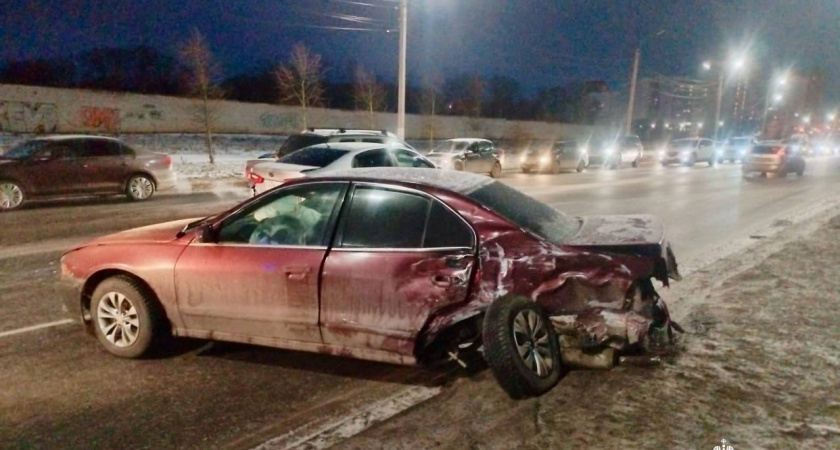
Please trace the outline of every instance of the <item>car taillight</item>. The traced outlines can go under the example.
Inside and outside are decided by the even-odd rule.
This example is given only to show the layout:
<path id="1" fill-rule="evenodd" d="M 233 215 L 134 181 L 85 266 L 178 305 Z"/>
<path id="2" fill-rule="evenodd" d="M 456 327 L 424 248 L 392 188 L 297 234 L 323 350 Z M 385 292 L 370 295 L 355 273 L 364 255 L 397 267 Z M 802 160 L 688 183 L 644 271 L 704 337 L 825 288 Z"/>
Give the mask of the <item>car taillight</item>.
<path id="1" fill-rule="evenodd" d="M 163 161 L 167 168 L 171 168 L 173 160 L 172 160 L 171 156 L 167 155 L 164 155 L 163 160 Z"/>
<path id="2" fill-rule="evenodd" d="M 784 147 L 780 147 L 775 150 L 775 154 L 781 156 L 785 156 L 785 149 Z"/>
<path id="3" fill-rule="evenodd" d="M 265 182 L 264 178 L 252 172 L 249 172 L 248 177 L 253 183 L 258 184 Z"/>

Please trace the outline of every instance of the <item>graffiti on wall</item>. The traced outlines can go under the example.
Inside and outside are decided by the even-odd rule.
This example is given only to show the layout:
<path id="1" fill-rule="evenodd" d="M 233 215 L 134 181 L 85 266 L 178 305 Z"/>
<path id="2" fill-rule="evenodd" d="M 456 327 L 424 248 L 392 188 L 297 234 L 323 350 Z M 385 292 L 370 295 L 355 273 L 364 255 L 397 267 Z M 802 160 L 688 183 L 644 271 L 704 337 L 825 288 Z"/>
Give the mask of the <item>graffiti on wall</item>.
<path id="1" fill-rule="evenodd" d="M 23 132 L 48 133 L 57 131 L 58 125 L 58 117 L 56 105 L 51 103 L 37 103 L 10 101 L 4 101 L 0 100 L 0 131 L 13 132 Z"/>
<path id="2" fill-rule="evenodd" d="M 259 116 L 259 122 L 262 127 L 277 130 L 297 130 L 299 129 L 297 116 L 293 114 L 285 114 L 269 113 L 265 112 Z"/>
<path id="3" fill-rule="evenodd" d="M 150 104 L 144 104 L 142 108 L 139 109 L 126 111 L 122 116 L 122 121 L 135 121 L 139 122 L 152 121 L 161 121 L 164 119 L 163 112 L 157 109 L 156 105 Z"/>
<path id="4" fill-rule="evenodd" d="M 119 131 L 121 122 L 120 110 L 115 108 L 111 108 L 88 106 L 82 106 L 80 110 L 80 117 L 84 127 L 105 131 L 114 132 Z"/>

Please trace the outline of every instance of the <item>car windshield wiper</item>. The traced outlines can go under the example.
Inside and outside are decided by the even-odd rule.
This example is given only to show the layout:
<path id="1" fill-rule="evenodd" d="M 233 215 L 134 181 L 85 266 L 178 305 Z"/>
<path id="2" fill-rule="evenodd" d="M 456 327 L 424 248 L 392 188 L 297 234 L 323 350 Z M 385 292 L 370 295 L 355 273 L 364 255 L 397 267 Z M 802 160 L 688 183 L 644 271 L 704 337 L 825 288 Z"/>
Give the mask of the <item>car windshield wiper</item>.
<path id="1" fill-rule="evenodd" d="M 196 227 L 201 225 L 213 216 L 208 216 L 201 219 L 191 222 L 187 224 L 177 233 L 176 237 L 178 238 L 182 237 L 190 230 Z"/>

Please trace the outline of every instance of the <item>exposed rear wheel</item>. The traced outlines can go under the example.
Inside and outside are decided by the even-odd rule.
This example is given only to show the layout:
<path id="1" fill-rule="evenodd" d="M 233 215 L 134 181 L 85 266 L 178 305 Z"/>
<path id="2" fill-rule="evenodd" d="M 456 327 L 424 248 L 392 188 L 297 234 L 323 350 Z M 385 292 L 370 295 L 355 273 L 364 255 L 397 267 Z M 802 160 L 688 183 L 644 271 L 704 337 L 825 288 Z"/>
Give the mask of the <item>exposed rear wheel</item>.
<path id="1" fill-rule="evenodd" d="M 504 296 L 492 302 L 485 315 L 483 332 L 484 356 L 496 380 L 512 399 L 520 399 L 543 394 L 556 385 L 563 371 L 556 334 L 547 316 L 539 306 L 527 298 L 519 296 Z"/>
<path id="2" fill-rule="evenodd" d="M 25 202 L 25 195 L 23 190 L 18 183 L 8 181 L 0 181 L 0 211 L 10 211 L 18 208 Z"/>
<path id="3" fill-rule="evenodd" d="M 155 183 L 148 175 L 134 175 L 128 180 L 126 188 L 126 194 L 130 201 L 141 201 L 146 200 L 152 197 L 155 191 Z"/>
<path id="4" fill-rule="evenodd" d="M 96 336 L 105 349 L 116 356 L 127 358 L 138 358 L 146 355 L 154 346 L 168 335 L 165 314 L 153 294 L 141 284 L 128 276 L 116 276 L 105 280 L 99 284 L 92 295 L 90 309 Z"/>

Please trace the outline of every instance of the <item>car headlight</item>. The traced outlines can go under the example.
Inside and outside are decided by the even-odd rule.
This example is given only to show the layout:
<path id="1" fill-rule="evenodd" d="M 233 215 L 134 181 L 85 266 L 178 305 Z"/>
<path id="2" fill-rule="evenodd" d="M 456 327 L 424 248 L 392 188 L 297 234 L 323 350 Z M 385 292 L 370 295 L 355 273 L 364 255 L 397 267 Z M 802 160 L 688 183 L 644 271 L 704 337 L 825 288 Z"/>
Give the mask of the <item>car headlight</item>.
<path id="1" fill-rule="evenodd" d="M 520 158 L 520 162 L 523 163 L 525 163 L 527 160 L 527 155 L 522 155 Z"/>
<path id="2" fill-rule="evenodd" d="M 615 153 L 615 149 L 613 148 L 609 148 L 605 150 L 605 155 L 609 156 Z"/>
<path id="3" fill-rule="evenodd" d="M 546 164 L 550 162 L 550 158 L 548 156 L 544 156 L 539 159 L 540 164 Z"/>
<path id="4" fill-rule="evenodd" d="M 661 150 L 658 152 L 658 156 L 661 158 L 665 157 L 666 153 L 665 150 Z"/>

